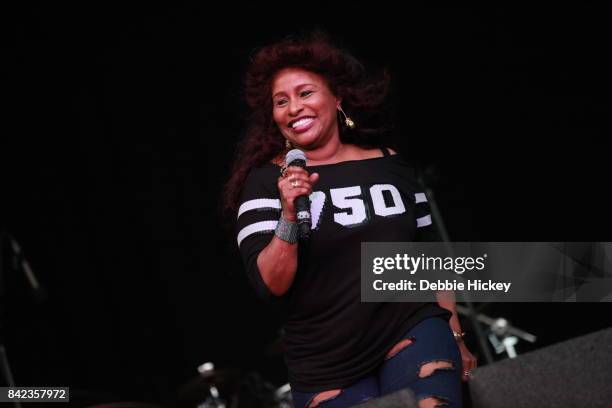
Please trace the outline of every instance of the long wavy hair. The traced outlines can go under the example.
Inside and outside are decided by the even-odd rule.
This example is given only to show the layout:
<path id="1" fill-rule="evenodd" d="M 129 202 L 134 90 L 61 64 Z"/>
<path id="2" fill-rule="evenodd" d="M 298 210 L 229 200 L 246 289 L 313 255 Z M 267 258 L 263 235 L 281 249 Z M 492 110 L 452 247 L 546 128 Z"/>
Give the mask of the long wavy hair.
<path id="1" fill-rule="evenodd" d="M 316 31 L 297 38 L 289 38 L 260 49 L 254 55 L 246 72 L 244 84 L 244 97 L 250 110 L 246 132 L 236 151 L 230 176 L 225 186 L 223 209 L 226 215 L 235 214 L 242 186 L 251 169 L 271 161 L 285 150 L 285 139 L 273 119 L 272 107 L 272 81 L 276 73 L 285 68 L 298 68 L 313 72 L 323 77 L 334 95 L 341 98 L 344 111 L 356 122 L 357 126 L 354 130 L 346 127 L 343 120 L 339 120 L 340 137 L 342 142 L 367 147 L 382 146 L 384 137 L 389 129 L 386 109 L 381 109 L 388 90 L 389 76 L 386 71 L 374 76 L 368 76 L 364 67 L 358 60 L 332 43 L 328 35 L 321 31 Z"/>

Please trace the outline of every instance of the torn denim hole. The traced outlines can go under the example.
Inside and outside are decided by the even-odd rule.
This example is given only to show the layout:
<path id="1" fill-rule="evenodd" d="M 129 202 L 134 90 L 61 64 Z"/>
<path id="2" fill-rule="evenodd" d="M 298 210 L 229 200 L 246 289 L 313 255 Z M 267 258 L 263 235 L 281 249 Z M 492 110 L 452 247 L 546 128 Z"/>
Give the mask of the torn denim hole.
<path id="1" fill-rule="evenodd" d="M 426 378 L 434 375 L 436 371 L 440 370 L 451 371 L 455 370 L 455 364 L 453 360 L 438 359 L 426 362 L 422 362 L 419 367 L 417 374 L 418 378 Z"/>
<path id="2" fill-rule="evenodd" d="M 450 400 L 448 398 L 436 395 L 427 395 L 418 399 L 419 408 L 437 408 L 447 406 L 450 404 Z M 430 405 L 433 403 L 435 405 Z"/>
<path id="3" fill-rule="evenodd" d="M 342 389 L 336 389 L 332 390 L 324 391 L 314 394 L 310 399 L 306 405 L 306 408 L 314 408 L 323 403 L 334 399 L 338 397 L 342 393 Z M 328 393 L 330 394 L 322 396 L 322 394 L 325 394 Z"/>
<path id="4" fill-rule="evenodd" d="M 393 346 L 385 356 L 384 361 L 385 359 L 385 361 L 390 359 L 396 355 L 402 350 L 410 345 L 415 341 L 415 337 L 408 337 L 401 340 Z"/>

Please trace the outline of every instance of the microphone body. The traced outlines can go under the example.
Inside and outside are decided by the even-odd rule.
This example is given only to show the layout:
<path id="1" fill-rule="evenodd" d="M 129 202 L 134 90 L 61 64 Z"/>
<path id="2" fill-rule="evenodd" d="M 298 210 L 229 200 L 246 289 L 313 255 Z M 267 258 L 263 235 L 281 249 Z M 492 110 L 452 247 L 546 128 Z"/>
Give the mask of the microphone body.
<path id="1" fill-rule="evenodd" d="M 296 209 L 297 220 L 299 231 L 299 239 L 308 239 L 310 236 L 311 228 L 311 224 L 310 201 L 308 196 L 304 195 L 298 197 L 293 201 Z M 304 169 L 306 168 L 306 158 L 304 153 L 298 149 L 293 149 L 287 153 L 285 160 L 287 166 L 293 166 L 300 167 Z"/>

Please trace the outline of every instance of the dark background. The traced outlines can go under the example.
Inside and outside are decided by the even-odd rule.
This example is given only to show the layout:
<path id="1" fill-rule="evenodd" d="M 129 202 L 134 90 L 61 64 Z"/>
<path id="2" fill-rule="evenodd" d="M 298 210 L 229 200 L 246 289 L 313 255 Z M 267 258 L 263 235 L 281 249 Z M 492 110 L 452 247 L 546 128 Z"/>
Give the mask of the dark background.
<path id="1" fill-rule="evenodd" d="M 18 240 L 48 295 L 42 300 L 33 296 L 22 273 L 6 266 L 2 304 L 3 338 L 18 385 L 70 385 L 74 401 L 140 400 L 174 405 L 180 385 L 195 377 L 197 364 L 211 360 L 219 367 L 254 371 L 276 386 L 287 380 L 280 356 L 266 354 L 266 347 L 276 338 L 278 313 L 257 301 L 243 276 L 233 237 L 228 236 L 218 212 L 221 187 L 228 174 L 232 154 L 244 127 L 246 110 L 241 98 L 241 79 L 253 49 L 307 28 L 323 28 L 374 70 L 387 67 L 392 77 L 391 104 L 394 108 L 398 149 L 420 167 L 435 166 L 441 176 L 435 192 L 453 241 L 610 241 L 612 222 L 609 188 L 610 82 L 609 43 L 611 31 L 606 12 L 584 4 L 568 8 L 407 6 L 372 2 L 360 4 L 230 5 L 224 13 L 200 4 L 175 6 L 110 4 L 2 6 L 2 91 L 4 103 L 0 155 L 0 223 Z M 501 304 L 485 306 L 484 312 L 509 318 L 515 325 L 541 337 L 535 346 L 519 345 L 519 351 L 527 351 L 611 325 L 609 304 Z"/>

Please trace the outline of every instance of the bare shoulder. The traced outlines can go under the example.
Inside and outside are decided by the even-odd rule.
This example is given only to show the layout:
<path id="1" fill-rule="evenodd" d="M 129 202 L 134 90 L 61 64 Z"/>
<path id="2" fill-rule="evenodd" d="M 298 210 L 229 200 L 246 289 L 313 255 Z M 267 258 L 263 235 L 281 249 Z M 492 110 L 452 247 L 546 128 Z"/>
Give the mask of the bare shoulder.
<path id="1" fill-rule="evenodd" d="M 383 157 L 384 155 L 381 149 L 385 149 L 392 155 L 397 154 L 396 151 L 388 147 L 382 147 L 384 148 L 377 147 L 373 149 L 368 149 L 360 146 L 352 145 L 351 146 L 352 151 L 351 154 L 354 158 L 361 159 L 373 159 L 379 157 Z"/>
<path id="2" fill-rule="evenodd" d="M 355 147 L 357 150 L 357 155 L 362 159 L 367 159 L 380 157 L 384 156 L 384 155 L 381 149 L 385 149 L 392 155 L 394 155 L 398 153 L 396 151 L 392 149 L 387 147 L 379 148 L 368 149 L 356 146 Z"/>

